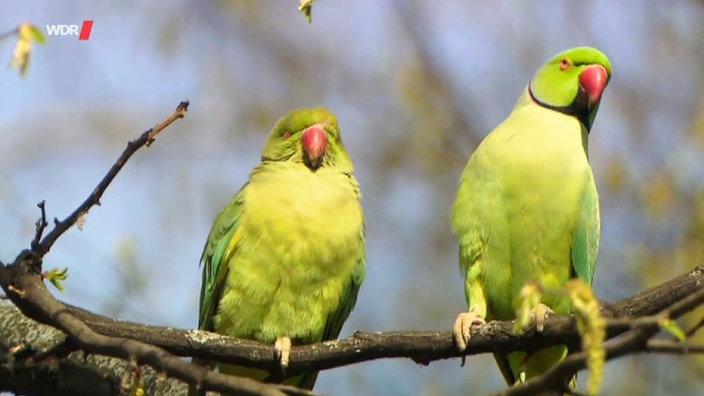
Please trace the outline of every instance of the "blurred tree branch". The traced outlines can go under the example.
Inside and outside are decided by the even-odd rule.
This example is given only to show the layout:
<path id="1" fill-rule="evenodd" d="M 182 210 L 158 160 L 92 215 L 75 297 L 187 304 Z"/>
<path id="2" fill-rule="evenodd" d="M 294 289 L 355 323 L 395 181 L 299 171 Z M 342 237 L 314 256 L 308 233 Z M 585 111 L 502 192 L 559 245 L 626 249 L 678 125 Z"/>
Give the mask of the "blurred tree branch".
<path id="1" fill-rule="evenodd" d="M 425 107 L 437 107 L 442 118 L 435 122 L 440 134 L 438 138 L 442 140 L 443 155 L 449 155 L 451 160 L 461 164 L 466 161 L 466 147 L 476 147 L 479 142 L 471 121 L 464 109 L 471 107 L 458 98 L 451 81 L 448 81 L 447 75 L 438 59 L 436 46 L 438 41 L 433 39 L 427 21 L 423 20 L 423 16 L 418 7 L 411 2 L 403 0 L 394 0 L 392 4 L 408 37 L 421 68 L 423 84 L 433 89 L 424 89 Z M 459 138 L 463 139 L 462 144 L 458 144 Z"/>
<path id="2" fill-rule="evenodd" d="M 42 259 L 59 237 L 99 202 L 102 195 L 129 158 L 141 147 L 150 145 L 158 133 L 186 114 L 188 102 L 182 102 L 170 116 L 129 143 L 120 157 L 87 198 L 63 221 L 55 220 L 53 229 L 43 236 L 48 224 L 43 203 L 38 205 L 42 213 L 29 249 L 21 252 L 10 265 L 0 264 L 0 286 L 22 314 L 39 323 L 32 323 L 6 304 L 1 307 L 5 313 L 0 332 L 7 335 L 0 351 L 0 390 L 31 393 L 42 392 L 43 386 L 58 394 L 75 392 L 74 385 L 94 395 L 124 388 L 137 381 L 169 387 L 174 383 L 162 380 L 165 375 L 216 392 L 234 392 L 245 395 L 309 395 L 313 393 L 293 387 L 260 383 L 250 379 L 218 374 L 188 363 L 177 356 L 186 356 L 265 369 L 276 373 L 279 369 L 272 346 L 196 330 L 182 330 L 131 323 L 104 317 L 58 301 L 49 292 L 43 282 Z M 484 326 L 473 328 L 472 339 L 466 352 L 459 353 L 449 331 L 358 332 L 349 338 L 293 348 L 288 374 L 328 369 L 375 359 L 406 357 L 424 365 L 436 360 L 483 353 L 538 349 L 563 343 L 578 351 L 580 341 L 574 320 L 568 316 L 555 315 L 547 320 L 544 331 L 538 335 L 534 330 L 515 335 L 513 322 L 491 322 Z M 641 351 L 665 353 L 697 353 L 704 349 L 699 345 L 676 344 L 666 339 L 653 339 L 660 330 L 663 319 L 675 319 L 704 303 L 704 267 L 698 267 L 687 274 L 614 304 L 602 304 L 602 313 L 607 319 L 608 338 L 614 340 L 606 344 L 607 359 Z M 517 387 L 506 389 L 505 394 L 520 395 L 561 388 L 564 375 L 585 368 L 585 354 L 577 352 L 545 374 Z M 105 369 L 86 358 L 76 359 L 80 354 L 107 356 L 110 375 L 98 374 Z M 701 321 L 685 333 L 691 335 L 703 326 Z M 30 384 L 28 378 L 42 378 L 41 384 Z M 141 364 L 153 368 L 142 374 Z M 48 330 L 46 324 L 61 331 Z"/>

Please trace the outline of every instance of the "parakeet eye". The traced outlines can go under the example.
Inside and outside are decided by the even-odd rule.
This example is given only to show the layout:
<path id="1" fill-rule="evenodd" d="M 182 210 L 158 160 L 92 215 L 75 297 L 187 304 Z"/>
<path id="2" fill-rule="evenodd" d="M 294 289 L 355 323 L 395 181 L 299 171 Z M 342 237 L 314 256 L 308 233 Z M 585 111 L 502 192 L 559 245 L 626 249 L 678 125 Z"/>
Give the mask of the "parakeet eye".
<path id="1" fill-rule="evenodd" d="M 568 58 L 562 58 L 559 64 L 560 70 L 565 71 L 570 69 L 572 65 L 572 64 Z"/>
<path id="2" fill-rule="evenodd" d="M 282 137 L 286 140 L 288 140 L 291 136 L 291 132 L 287 130 L 288 131 L 285 131 L 282 135 Z"/>

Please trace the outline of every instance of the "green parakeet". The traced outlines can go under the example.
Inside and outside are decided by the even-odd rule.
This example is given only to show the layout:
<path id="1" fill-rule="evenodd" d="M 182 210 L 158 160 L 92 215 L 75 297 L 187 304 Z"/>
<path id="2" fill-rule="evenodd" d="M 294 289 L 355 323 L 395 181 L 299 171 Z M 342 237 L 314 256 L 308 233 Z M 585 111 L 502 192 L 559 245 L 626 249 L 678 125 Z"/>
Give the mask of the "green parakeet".
<path id="1" fill-rule="evenodd" d="M 514 303 L 525 283 L 534 282 L 549 288 L 563 286 L 570 278 L 580 277 L 591 284 L 595 267 L 600 233 L 599 201 L 587 151 L 588 136 L 596 115 L 602 94 L 611 76 L 611 66 L 607 57 L 595 48 L 579 47 L 560 52 L 538 70 L 518 100 L 511 114 L 480 143 L 461 175 L 458 190 L 451 214 L 452 229 L 459 239 L 460 249 L 459 259 L 469 311 L 459 315 L 452 330 L 459 349 L 464 350 L 469 340 L 471 324 L 482 324 L 487 320 L 511 320 L 516 318 Z M 566 346 L 556 346 L 531 353 L 517 352 L 507 355 L 494 355 L 505 380 L 511 385 L 540 374 L 564 358 L 567 352 Z M 538 331 L 542 330 L 545 315 L 549 312 L 568 314 L 570 310 L 568 298 L 546 294 L 533 315 Z"/>
<path id="2" fill-rule="evenodd" d="M 261 163 L 254 168 L 247 182 L 217 217 L 212 227 L 202 254 L 203 274 L 200 304 L 199 327 L 206 330 L 275 345 L 283 373 L 288 364 L 291 345 L 307 344 L 336 338 L 356 302 L 357 294 L 365 274 L 365 231 L 360 190 L 353 173 L 353 165 L 343 145 L 337 120 L 331 112 L 323 108 L 296 109 L 280 119 L 272 129 L 262 150 Z M 250 377 L 264 381 L 279 381 L 311 389 L 315 383 L 317 372 L 295 377 L 270 376 L 266 371 L 234 366 L 220 366 L 220 372 Z"/>

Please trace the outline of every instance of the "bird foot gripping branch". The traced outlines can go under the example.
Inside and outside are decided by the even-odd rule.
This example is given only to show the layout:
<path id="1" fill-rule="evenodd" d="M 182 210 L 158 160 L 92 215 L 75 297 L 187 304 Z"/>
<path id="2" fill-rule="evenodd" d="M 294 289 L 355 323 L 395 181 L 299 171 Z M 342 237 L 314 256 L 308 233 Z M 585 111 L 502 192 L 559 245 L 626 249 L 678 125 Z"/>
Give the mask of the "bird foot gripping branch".
<path id="1" fill-rule="evenodd" d="M 279 361 L 282 372 L 283 374 L 288 367 L 290 358 L 290 354 L 292 346 L 291 338 L 287 337 L 281 337 L 276 340 L 274 347 L 275 347 L 275 354 L 278 361 Z"/>
<path id="2" fill-rule="evenodd" d="M 472 309 L 467 312 L 463 312 L 457 315 L 452 331 L 454 340 L 459 350 L 463 351 L 467 348 L 471 335 L 471 327 L 476 326 L 485 325 L 486 323 L 485 319 L 480 316 Z M 462 363 L 464 365 L 464 358 Z"/>

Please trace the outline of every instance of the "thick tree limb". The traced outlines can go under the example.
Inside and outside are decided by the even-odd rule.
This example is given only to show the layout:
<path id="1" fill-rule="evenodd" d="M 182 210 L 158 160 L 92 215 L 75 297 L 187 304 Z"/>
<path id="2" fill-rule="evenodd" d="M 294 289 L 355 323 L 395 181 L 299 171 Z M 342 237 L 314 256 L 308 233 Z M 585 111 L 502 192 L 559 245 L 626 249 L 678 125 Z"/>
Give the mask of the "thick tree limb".
<path id="1" fill-rule="evenodd" d="M 400 331 L 383 333 L 359 332 L 349 338 L 293 348 L 289 373 L 295 373 L 312 370 L 323 370 L 380 358 L 405 357 L 424 364 L 437 360 L 461 356 L 453 342 L 450 331 Z M 86 323 L 98 333 L 110 336 L 137 339 L 159 347 L 178 356 L 192 356 L 226 363 L 241 364 L 271 370 L 278 370 L 272 346 L 196 330 L 183 330 L 165 327 L 149 326 L 117 320 L 93 314 L 79 308 L 64 304 L 62 308 Z M 526 349 L 526 344 L 536 349 L 557 344 L 579 345 L 580 340 L 572 318 L 564 316 L 552 316 L 547 321 L 543 333 L 537 334 L 532 330 L 522 334 L 513 334 L 513 322 L 491 322 L 483 327 L 473 329 L 472 339 L 466 354 L 470 355 L 491 352 L 507 352 Z M 628 315 L 635 317 L 656 313 L 700 289 L 704 281 L 704 267 L 698 267 L 689 273 L 664 284 L 613 304 L 605 306 L 605 316 L 613 317 L 606 322 L 610 338 L 631 329 L 634 322 Z"/>
<path id="2" fill-rule="evenodd" d="M 400 332 L 369 333 L 359 332 L 350 338 L 302 347 L 293 347 L 291 370 L 324 369 L 380 358 L 405 357 L 421 362 L 460 356 L 454 345 L 449 331 L 427 332 L 404 331 Z M 273 370 L 278 367 L 273 357 L 273 349 L 269 346 L 250 341 L 221 336 L 207 332 L 148 326 L 116 320 L 93 314 L 81 309 L 60 303 L 65 312 L 85 323 L 98 333 L 114 337 L 136 339 L 162 348 L 176 355 L 205 357 L 226 362 L 239 363 Z M 473 329 L 473 335 L 468 354 L 491 352 L 506 352 L 517 349 L 525 349 L 525 344 L 537 347 L 578 340 L 572 321 L 569 317 L 556 316 L 548 319 L 544 332 L 538 335 L 531 331 L 518 335 L 512 333 L 512 322 L 491 322 L 485 327 Z M 611 317 L 623 314 L 645 315 L 662 310 L 700 291 L 704 280 L 704 268 L 698 267 L 689 273 L 664 284 L 609 306 L 607 312 Z M 607 347 L 608 358 L 615 358 L 643 347 L 642 340 L 644 329 L 659 329 L 656 324 L 661 315 L 636 319 L 619 317 L 607 320 L 610 336 L 635 328 L 625 341 L 618 339 Z M 669 341 L 666 345 L 652 340 L 647 342 L 644 352 L 675 353 L 684 353 L 687 346 Z M 576 353 L 567 360 L 567 366 L 562 369 L 566 372 L 584 367 L 584 356 Z M 536 388 L 532 387 L 521 393 L 520 388 L 512 388 L 506 391 L 520 394 L 529 394 Z M 128 362 L 124 362 L 121 373 L 131 367 Z M 674 314 L 681 315 L 686 311 L 679 308 Z M 74 363 L 78 369 L 85 369 L 78 363 Z M 619 310 L 623 307 L 628 307 L 624 313 Z M 118 379 L 112 378 L 112 387 Z M 563 378 L 559 374 L 551 378 Z"/>
<path id="3" fill-rule="evenodd" d="M 291 353 L 291 362 L 287 372 L 293 374 L 313 370 L 322 370 L 382 358 L 409 358 L 421 364 L 427 364 L 435 360 L 452 358 L 462 356 L 454 344 L 450 331 L 423 331 L 361 332 L 357 331 L 352 337 L 305 346 L 295 346 Z M 148 326 L 103 317 L 65 304 L 66 308 L 100 334 L 139 339 L 160 347 L 176 355 L 203 358 L 225 363 L 240 364 L 274 371 L 278 369 L 273 347 L 248 340 L 243 340 L 197 330 L 182 330 L 171 328 Z M 566 316 L 556 315 L 549 318 L 542 333 L 538 334 L 532 330 L 519 335 L 513 332 L 513 322 L 490 321 L 486 326 L 473 328 L 471 341 L 465 355 L 471 355 L 490 352 L 508 352 L 516 350 L 526 350 L 526 344 L 536 349 L 559 344 L 566 344 L 579 347 L 580 341 L 573 318 Z M 655 314 L 700 290 L 704 282 L 704 267 L 697 267 L 689 273 L 676 278 L 664 284 L 613 304 L 605 305 L 604 315 L 611 318 L 607 320 L 608 337 L 612 338 L 633 328 L 634 318 Z"/>
<path id="4" fill-rule="evenodd" d="M 124 359 L 108 358 L 97 355 L 87 356 L 81 351 L 66 347 L 66 334 L 52 327 L 40 324 L 26 317 L 12 303 L 0 301 L 0 391 L 6 390 L 21 394 L 40 395 L 75 396 L 87 395 L 96 396 L 112 396 L 119 393 L 123 386 L 128 384 L 135 366 Z M 183 382 L 173 379 L 161 379 L 153 369 L 142 370 L 142 378 L 146 394 L 151 395 L 172 396 L 183 395 L 187 388 Z"/>

